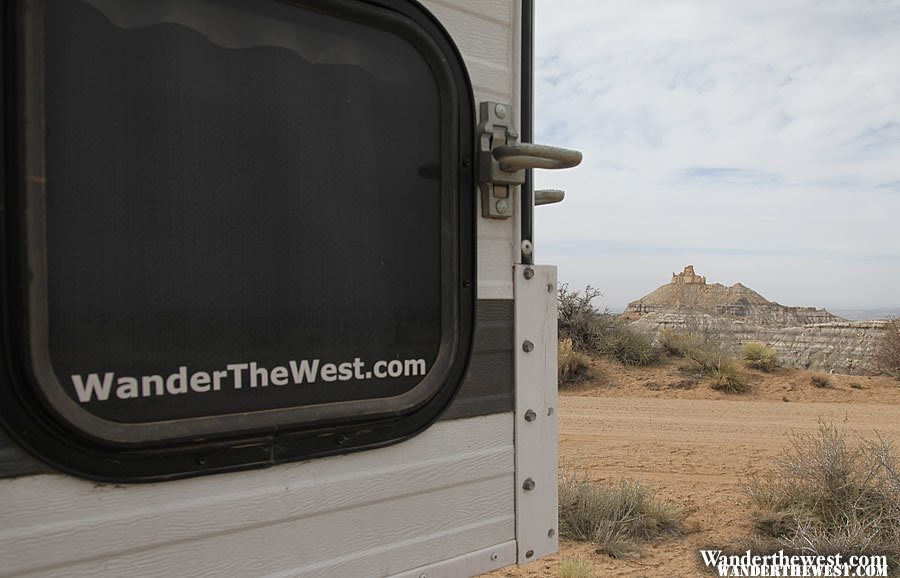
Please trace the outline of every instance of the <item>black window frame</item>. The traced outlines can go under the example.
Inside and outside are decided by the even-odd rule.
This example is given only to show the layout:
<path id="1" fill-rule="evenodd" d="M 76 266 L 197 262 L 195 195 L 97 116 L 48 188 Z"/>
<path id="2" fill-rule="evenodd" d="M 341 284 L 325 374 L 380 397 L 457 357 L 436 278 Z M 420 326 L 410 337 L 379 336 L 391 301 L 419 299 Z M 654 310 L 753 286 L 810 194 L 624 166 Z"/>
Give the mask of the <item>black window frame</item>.
<path id="1" fill-rule="evenodd" d="M 152 423 L 141 435 L 133 436 L 95 426 L 89 413 L 67 414 L 47 387 L 46 375 L 36 375 L 33 350 L 40 336 L 33 326 L 34 315 L 27 310 L 34 297 L 40 254 L 29 249 L 29 236 L 35 225 L 26 223 L 28 202 L 43 185 L 38 178 L 29 178 L 26 163 L 43 160 L 26 120 L 42 89 L 26 67 L 26 55 L 43 41 L 27 32 L 31 16 L 25 6 L 41 0 L 20 0 L 4 3 L 2 50 L 4 82 L 3 107 L 4 209 L 0 232 L 3 243 L 0 292 L 3 331 L 0 335 L 0 421 L 12 438 L 50 465 L 76 475 L 103 481 L 147 482 L 257 467 L 384 446 L 410 438 L 433 424 L 452 401 L 467 371 L 473 343 L 476 290 L 476 218 L 473 162 L 475 115 L 473 92 L 463 60 L 449 34 L 425 8 L 411 0 L 273 0 L 373 26 L 401 35 L 420 51 L 434 73 L 440 92 L 442 137 L 442 304 L 442 348 L 448 361 L 439 383 L 427 393 L 427 398 L 399 404 L 382 399 L 363 412 L 322 414 L 313 420 L 297 421 L 303 412 L 282 411 L 281 418 L 249 421 L 244 417 L 230 415 Z"/>

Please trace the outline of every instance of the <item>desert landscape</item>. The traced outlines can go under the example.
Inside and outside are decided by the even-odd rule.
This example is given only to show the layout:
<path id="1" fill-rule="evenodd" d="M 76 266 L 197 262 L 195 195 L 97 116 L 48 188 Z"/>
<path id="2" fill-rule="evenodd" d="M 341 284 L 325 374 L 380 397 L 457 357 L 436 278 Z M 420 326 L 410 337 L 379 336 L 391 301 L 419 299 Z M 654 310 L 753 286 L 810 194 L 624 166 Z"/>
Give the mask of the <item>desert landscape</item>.
<path id="1" fill-rule="evenodd" d="M 890 372 L 878 370 L 879 336 L 889 330 L 888 322 L 852 324 L 821 309 L 780 307 L 744 287 L 710 286 L 690 268 L 648 298 L 633 303 L 621 317 L 590 310 L 590 288 L 583 294 L 560 290 L 560 456 L 561 490 L 573 472 L 596 487 L 615 488 L 625 480 L 639 485 L 673 513 L 673 527 L 611 549 L 604 538 L 574 540 L 565 528 L 566 507 L 561 504 L 560 553 L 525 566 L 501 569 L 490 576 L 714 576 L 704 569 L 698 551 L 711 548 L 738 551 L 775 544 L 759 530 L 766 519 L 752 495 L 754 484 L 772 477 L 798 437 L 814 441 L 824 431 L 837 432 L 849 447 L 863 440 L 880 441 L 900 448 L 900 382 Z M 643 359 L 641 349 L 625 337 L 608 338 L 624 327 L 625 334 L 636 328 L 652 343 L 653 359 Z M 741 356 L 741 345 L 756 336 L 758 349 L 775 353 L 769 364 Z M 896 509 L 900 503 L 900 481 L 895 470 L 886 470 L 886 495 Z M 767 337 L 795 334 L 806 334 L 806 345 L 772 346 Z M 889 541 L 900 535 L 900 517 L 888 521 Z M 585 323 L 607 337 L 593 339 L 581 332 Z M 717 362 L 707 366 L 708 351 L 716 351 Z M 601 320 L 586 321 L 593 314 Z"/>

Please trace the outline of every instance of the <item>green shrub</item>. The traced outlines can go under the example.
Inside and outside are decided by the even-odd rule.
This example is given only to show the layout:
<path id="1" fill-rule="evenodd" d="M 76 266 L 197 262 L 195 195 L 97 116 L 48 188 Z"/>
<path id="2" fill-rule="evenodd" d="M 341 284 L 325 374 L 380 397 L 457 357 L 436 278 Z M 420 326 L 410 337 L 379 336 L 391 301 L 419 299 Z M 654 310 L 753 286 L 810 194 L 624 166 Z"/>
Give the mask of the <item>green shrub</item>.
<path id="1" fill-rule="evenodd" d="M 689 352 L 693 350 L 702 348 L 703 342 L 701 338 L 693 333 L 685 332 L 681 332 L 671 329 L 665 329 L 661 331 L 659 336 L 660 344 L 668 353 L 675 355 L 684 356 Z"/>
<path id="2" fill-rule="evenodd" d="M 633 555 L 636 550 L 635 541 L 652 539 L 661 535 L 680 531 L 682 514 L 679 509 L 670 503 L 656 500 L 653 493 L 636 481 L 623 479 L 617 485 L 609 486 L 588 480 L 583 472 L 576 470 L 563 470 L 559 484 L 559 535 L 570 539 L 595 542 L 599 550 L 617 558 Z"/>
<path id="3" fill-rule="evenodd" d="M 810 379 L 812 385 L 818 388 L 828 388 L 832 387 L 831 378 L 826 374 L 815 374 Z"/>
<path id="4" fill-rule="evenodd" d="M 775 540 L 777 547 L 804 554 L 828 555 L 840 552 L 846 555 L 886 555 L 890 566 L 895 572 L 900 569 L 900 465 L 890 444 L 882 439 L 877 442 L 850 439 L 832 424 L 820 422 L 818 434 L 794 434 L 790 448 L 776 463 L 771 475 L 765 479 L 754 479 L 749 487 L 750 495 L 758 510 L 755 514 L 755 525 L 758 532 Z"/>
<path id="5" fill-rule="evenodd" d="M 569 291 L 567 285 L 563 284 L 558 288 L 558 328 L 560 340 L 571 339 L 575 351 L 605 355 L 626 365 L 646 365 L 654 362 L 657 356 L 650 339 L 645 335 L 633 329 L 623 319 L 606 311 L 601 312 L 593 306 L 592 300 L 602 294 L 588 285 L 583 293 Z"/>
<path id="6" fill-rule="evenodd" d="M 593 574 L 593 567 L 589 560 L 578 557 L 573 558 L 568 558 L 560 561 L 559 568 L 559 578 L 592 578 Z"/>
<path id="7" fill-rule="evenodd" d="M 742 356 L 745 364 L 749 367 L 765 371 L 771 371 L 777 367 L 777 355 L 775 349 L 768 345 L 758 342 L 748 342 L 743 344 L 742 349 Z"/>
<path id="8" fill-rule="evenodd" d="M 558 341 L 558 383 L 560 387 L 572 385 L 584 379 L 589 373 L 589 360 L 587 356 L 581 352 L 575 351 L 572 340 L 569 338 Z"/>

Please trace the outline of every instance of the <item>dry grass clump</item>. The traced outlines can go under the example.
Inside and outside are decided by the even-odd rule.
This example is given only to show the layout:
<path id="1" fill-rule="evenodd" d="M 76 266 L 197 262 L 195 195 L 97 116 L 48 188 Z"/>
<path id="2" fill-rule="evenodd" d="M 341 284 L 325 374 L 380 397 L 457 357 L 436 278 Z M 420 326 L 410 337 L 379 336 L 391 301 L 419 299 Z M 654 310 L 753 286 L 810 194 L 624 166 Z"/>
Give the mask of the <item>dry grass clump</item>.
<path id="1" fill-rule="evenodd" d="M 684 356 L 691 351 L 702 348 L 704 344 L 702 339 L 694 333 L 677 331 L 672 329 L 665 329 L 660 332 L 659 340 L 662 347 L 670 354 L 680 356 Z"/>
<path id="2" fill-rule="evenodd" d="M 688 369 L 703 376 L 712 378 L 711 387 L 725 393 L 744 393 L 749 391 L 749 384 L 746 377 L 740 370 L 737 364 L 729 354 L 715 347 L 708 346 L 704 348 L 696 348 L 687 352 L 685 356 L 689 362 Z"/>
<path id="3" fill-rule="evenodd" d="M 594 542 L 598 547 L 598 552 L 605 553 L 612 557 L 619 558 L 637 555 L 636 542 L 655 538 L 666 533 L 680 532 L 682 513 L 678 508 L 670 503 L 657 500 L 652 492 L 634 480 L 623 479 L 616 485 L 606 485 L 588 480 L 583 472 L 576 470 L 563 470 L 559 483 L 559 530 L 561 536 L 577 540 Z"/>
<path id="4" fill-rule="evenodd" d="M 818 388 L 828 388 L 832 387 L 832 382 L 830 377 L 826 374 L 815 374 L 809 379 L 812 385 Z"/>
<path id="5" fill-rule="evenodd" d="M 587 356 L 581 352 L 575 351 L 573 343 L 571 339 L 567 338 L 558 341 L 558 383 L 560 387 L 570 386 L 580 381 L 589 375 L 589 360 Z"/>
<path id="6" fill-rule="evenodd" d="M 763 480 L 754 480 L 749 487 L 751 498 L 759 509 L 756 515 L 756 531 L 774 540 L 776 547 L 803 554 L 828 555 L 839 553 L 846 555 L 885 555 L 895 572 L 900 568 L 900 477 L 896 455 L 888 442 L 853 441 L 833 425 L 821 422 L 817 434 L 795 434 L 792 439 L 792 446 L 776 464 L 772 476 Z"/>
<path id="7" fill-rule="evenodd" d="M 763 343 L 757 342 L 748 342 L 743 344 L 742 349 L 742 355 L 745 365 L 752 368 L 768 372 L 774 370 L 777 366 L 777 357 L 776 350 L 772 347 Z"/>
<path id="8" fill-rule="evenodd" d="M 897 379 L 900 379 L 900 318 L 894 318 L 889 320 L 884 330 L 884 334 L 879 343 L 876 353 L 876 361 L 879 368 L 885 373 Z"/>
<path id="9" fill-rule="evenodd" d="M 616 318 L 615 324 L 606 332 L 598 335 L 594 345 L 597 351 L 625 365 L 636 366 L 644 366 L 654 363 L 658 356 L 657 351 L 652 346 L 651 340 L 643 334 L 631 328 L 624 322 Z"/>
<path id="10" fill-rule="evenodd" d="M 671 330 L 664 330 L 660 335 L 660 341 L 662 346 L 671 353 L 682 356 L 687 360 L 687 364 L 681 367 L 682 371 L 702 377 L 708 377 L 712 379 L 711 388 L 728 393 L 744 393 L 750 390 L 750 386 L 746 376 L 741 371 L 733 357 L 726 351 L 710 343 L 693 333 L 679 332 Z"/>
<path id="11" fill-rule="evenodd" d="M 729 394 L 746 393 L 749 389 L 749 384 L 745 377 L 733 360 L 726 358 L 720 358 L 717 364 L 712 367 L 710 374 L 713 379 L 711 386 L 712 388 Z"/>
<path id="12" fill-rule="evenodd" d="M 560 561 L 558 572 L 559 578 L 591 578 L 594 576 L 593 567 L 589 560 L 579 557 L 574 557 L 565 559 Z"/>
<path id="13" fill-rule="evenodd" d="M 648 337 L 630 327 L 626 321 L 606 311 L 602 312 L 596 309 L 592 303 L 593 299 L 601 295 L 599 291 L 589 286 L 582 292 L 568 290 L 568 285 L 562 283 L 558 290 L 558 328 L 560 339 L 571 339 L 574 350 L 589 354 L 599 354 L 607 356 L 625 365 L 648 365 L 656 360 L 657 355 Z"/>

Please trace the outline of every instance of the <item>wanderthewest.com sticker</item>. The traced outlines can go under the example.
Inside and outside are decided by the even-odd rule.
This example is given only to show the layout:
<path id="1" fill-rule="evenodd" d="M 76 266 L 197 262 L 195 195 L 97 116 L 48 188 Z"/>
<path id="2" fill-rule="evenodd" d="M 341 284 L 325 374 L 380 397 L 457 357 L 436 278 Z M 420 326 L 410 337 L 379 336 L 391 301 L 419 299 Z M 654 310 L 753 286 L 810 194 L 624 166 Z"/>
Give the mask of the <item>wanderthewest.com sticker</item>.
<path id="1" fill-rule="evenodd" d="M 436 357 L 422 348 L 413 347 L 410 356 L 387 357 L 381 349 L 374 355 L 321 356 L 278 360 L 275 355 L 230 361 L 225 356 L 201 356 L 199 360 L 178 362 L 169 357 L 160 361 L 149 356 L 146 363 L 112 363 L 98 371 L 84 365 L 58 373 L 58 379 L 69 397 L 81 408 L 100 418 L 121 423 L 141 423 L 177 419 L 234 414 L 380 398 L 389 398 L 404 394 L 418 386 L 433 368 Z"/>
<path id="2" fill-rule="evenodd" d="M 255 362 L 227 364 L 223 369 L 208 371 L 189 371 L 188 366 L 180 366 L 177 371 L 166 376 L 160 375 L 128 376 L 109 372 L 70 376 L 78 402 L 105 401 L 113 398 L 132 399 L 156 396 L 216 392 L 224 389 L 263 388 L 270 386 L 279 386 L 312 384 L 319 381 L 328 383 L 361 380 L 423 376 L 427 373 L 425 359 L 378 361 L 369 368 L 359 357 L 350 362 L 336 363 L 322 363 L 319 359 L 296 361 L 292 360 L 286 365 L 265 367 Z"/>

